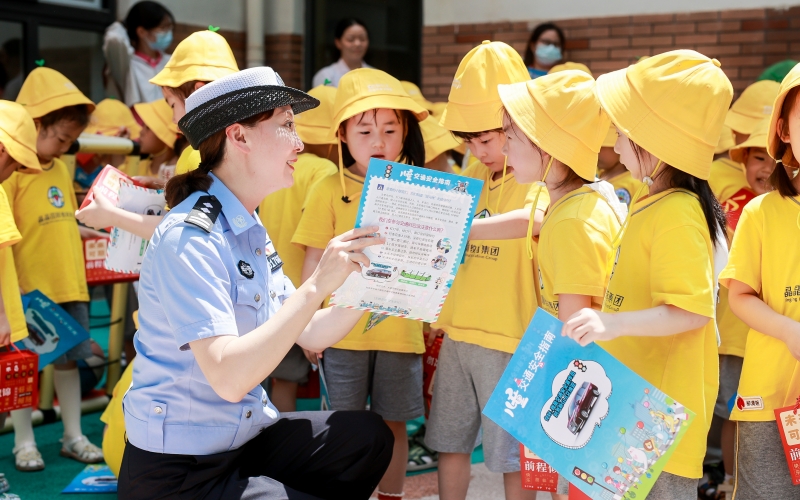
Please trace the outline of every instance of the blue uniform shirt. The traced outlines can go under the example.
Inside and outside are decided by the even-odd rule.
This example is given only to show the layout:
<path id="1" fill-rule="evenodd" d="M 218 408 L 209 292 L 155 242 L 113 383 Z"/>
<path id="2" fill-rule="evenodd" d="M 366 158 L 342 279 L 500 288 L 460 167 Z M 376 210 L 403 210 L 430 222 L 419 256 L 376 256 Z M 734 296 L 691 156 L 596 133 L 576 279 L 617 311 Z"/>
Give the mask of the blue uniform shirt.
<path id="1" fill-rule="evenodd" d="M 137 448 L 158 453 L 193 455 L 208 455 L 232 450 L 241 446 L 280 417 L 260 385 L 255 387 L 238 403 L 227 402 L 215 393 L 198 365 L 189 345 L 194 340 L 224 335 L 238 336 L 246 334 L 269 319 L 295 289 L 292 283 L 284 276 L 281 263 L 258 217 L 249 212 L 224 184 L 211 174 L 214 181 L 208 192 L 196 192 L 170 211 L 156 230 L 145 255 L 139 284 L 140 328 L 133 340 L 137 353 L 131 386 L 123 400 L 127 438 Z M 185 220 L 194 208 L 213 213 L 210 203 L 204 206 L 200 197 L 213 195 L 222 206 L 209 232 Z"/>

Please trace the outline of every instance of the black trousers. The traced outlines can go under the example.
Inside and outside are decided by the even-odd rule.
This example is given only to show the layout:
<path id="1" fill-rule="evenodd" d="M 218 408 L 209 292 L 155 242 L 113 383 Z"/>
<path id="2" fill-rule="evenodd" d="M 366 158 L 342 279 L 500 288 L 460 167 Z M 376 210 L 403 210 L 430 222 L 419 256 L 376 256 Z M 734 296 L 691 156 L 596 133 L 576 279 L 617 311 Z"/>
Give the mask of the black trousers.
<path id="1" fill-rule="evenodd" d="M 124 452 L 118 483 L 118 498 L 125 500 L 170 498 L 181 499 L 282 499 L 293 500 L 332 499 L 367 499 L 376 488 L 391 460 L 394 441 L 391 431 L 377 414 L 365 411 L 342 411 L 338 412 L 303 412 L 282 414 L 282 418 L 237 450 L 217 454 L 192 456 L 154 453 L 139 449 L 128 442 Z"/>

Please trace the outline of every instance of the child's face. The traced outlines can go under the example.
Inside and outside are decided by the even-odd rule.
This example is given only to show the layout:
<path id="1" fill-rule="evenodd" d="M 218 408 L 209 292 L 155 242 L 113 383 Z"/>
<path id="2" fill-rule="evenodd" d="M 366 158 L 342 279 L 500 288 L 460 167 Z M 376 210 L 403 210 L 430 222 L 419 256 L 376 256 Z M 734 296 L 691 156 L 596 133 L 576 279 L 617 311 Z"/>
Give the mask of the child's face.
<path id="1" fill-rule="evenodd" d="M 618 137 L 613 150 L 619 155 L 620 162 L 630 171 L 633 178 L 640 181 L 645 177 L 653 174 L 654 168 L 658 161 L 652 154 L 642 149 L 641 160 L 637 155 L 635 150 L 631 142 L 626 135 L 617 128 Z"/>
<path id="2" fill-rule="evenodd" d="M 620 161 L 620 155 L 615 151 L 614 147 L 601 147 L 600 151 L 598 155 L 598 169 L 603 170 L 607 170 L 612 168 L 617 165 Z"/>
<path id="3" fill-rule="evenodd" d="M 37 154 L 41 163 L 45 164 L 60 156 L 68 151 L 70 147 L 84 129 L 86 125 L 81 125 L 77 122 L 69 120 L 62 120 L 46 128 L 38 124 L 37 150 Z"/>
<path id="4" fill-rule="evenodd" d="M 399 156 L 403 148 L 403 125 L 395 110 L 382 108 L 375 110 L 370 110 L 350 118 L 343 125 L 340 129 L 341 141 L 346 144 L 351 155 L 355 160 L 359 174 L 364 174 L 371 158 L 393 161 Z"/>
<path id="5" fill-rule="evenodd" d="M 185 107 L 185 102 L 184 98 L 168 87 L 161 87 L 162 94 L 173 111 L 173 121 L 176 125 L 182 117 L 186 114 Z"/>
<path id="6" fill-rule="evenodd" d="M 20 168 L 21 164 L 12 158 L 1 142 L 0 144 L 0 182 L 5 181 L 14 172 Z"/>
<path id="7" fill-rule="evenodd" d="M 529 184 L 534 182 L 541 181 L 544 173 L 543 156 L 536 150 L 531 142 L 509 117 L 507 114 L 504 118 L 503 128 L 504 132 L 504 144 L 501 150 L 507 157 L 508 166 L 513 168 L 516 181 L 523 184 Z M 502 169 L 502 162 L 499 167 Z M 472 151 L 472 144 L 470 148 Z"/>
<path id="8" fill-rule="evenodd" d="M 294 125 L 294 116 L 290 105 L 276 109 L 272 117 L 259 123 L 251 129 L 244 128 L 245 137 L 250 150 L 249 155 L 254 161 L 249 163 L 254 166 L 251 172 L 247 172 L 254 184 L 266 187 L 268 191 L 265 195 L 283 188 L 291 187 L 293 183 L 293 163 L 297 160 L 297 156 L 303 149 L 303 144 L 296 133 Z"/>
<path id="9" fill-rule="evenodd" d="M 757 195 L 764 194 L 770 190 L 770 186 L 768 180 L 777 163 L 770 157 L 765 148 L 748 148 L 744 159 L 746 178 L 749 185 Z"/>
<path id="10" fill-rule="evenodd" d="M 471 154 L 477 158 L 493 172 L 502 172 L 504 164 L 505 158 L 503 151 L 506 139 L 506 133 L 498 131 L 487 131 L 477 137 L 467 141 L 467 145 L 470 150 Z M 514 164 L 509 160 L 508 165 L 510 167 Z"/>
<path id="11" fill-rule="evenodd" d="M 145 125 L 143 125 L 140 135 L 140 152 L 143 154 L 157 154 L 167 148 L 167 145 L 159 139 L 151 129 Z"/>

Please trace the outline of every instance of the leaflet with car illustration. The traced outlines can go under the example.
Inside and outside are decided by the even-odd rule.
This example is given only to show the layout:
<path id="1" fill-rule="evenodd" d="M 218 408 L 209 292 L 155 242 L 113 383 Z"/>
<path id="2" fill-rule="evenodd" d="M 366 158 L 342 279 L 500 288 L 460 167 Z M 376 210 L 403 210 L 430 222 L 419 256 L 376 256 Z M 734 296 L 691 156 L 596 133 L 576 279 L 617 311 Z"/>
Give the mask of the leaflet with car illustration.
<path id="1" fill-rule="evenodd" d="M 28 331 L 28 336 L 15 343 L 20 349 L 27 349 L 39 354 L 39 369 L 42 369 L 73 347 L 90 337 L 89 333 L 63 309 L 38 290 L 35 290 L 22 296 L 22 300 Z"/>
<path id="2" fill-rule="evenodd" d="M 483 184 L 480 180 L 372 158 L 369 165 L 356 222 L 357 227 L 378 226 L 380 235 L 386 238 L 386 243 L 364 250 L 371 263 L 358 274 L 353 274 L 331 297 L 331 305 L 372 311 L 371 322 L 377 323 L 381 317 L 389 315 L 431 322 L 436 320 L 461 262 L 474 214 Z"/>
<path id="3" fill-rule="evenodd" d="M 647 382 L 596 344 L 582 347 L 570 338 L 561 336 L 562 322 L 539 308 L 484 410 L 484 414 L 501 426 L 592 499 L 603 500 L 644 499 L 694 418 L 694 413 Z"/>

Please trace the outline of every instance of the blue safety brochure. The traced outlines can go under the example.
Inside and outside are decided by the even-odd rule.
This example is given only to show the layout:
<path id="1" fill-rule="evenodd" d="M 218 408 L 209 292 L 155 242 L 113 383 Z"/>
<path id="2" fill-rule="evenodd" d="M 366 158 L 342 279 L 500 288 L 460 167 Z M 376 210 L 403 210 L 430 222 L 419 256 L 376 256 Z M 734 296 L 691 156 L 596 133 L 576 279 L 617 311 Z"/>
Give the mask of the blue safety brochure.
<path id="1" fill-rule="evenodd" d="M 570 338 L 561 336 L 562 323 L 542 309 L 538 309 L 483 412 L 592 499 L 603 500 L 644 499 L 694 418 L 694 413 L 653 386 L 596 344 L 583 347 Z"/>
<path id="2" fill-rule="evenodd" d="M 37 353 L 39 357 L 39 371 L 52 362 L 77 344 L 89 338 L 89 333 L 79 324 L 63 309 L 39 291 L 35 290 L 22 296 L 22 301 L 28 329 L 28 336 L 14 344 L 19 348 L 30 350 Z"/>

